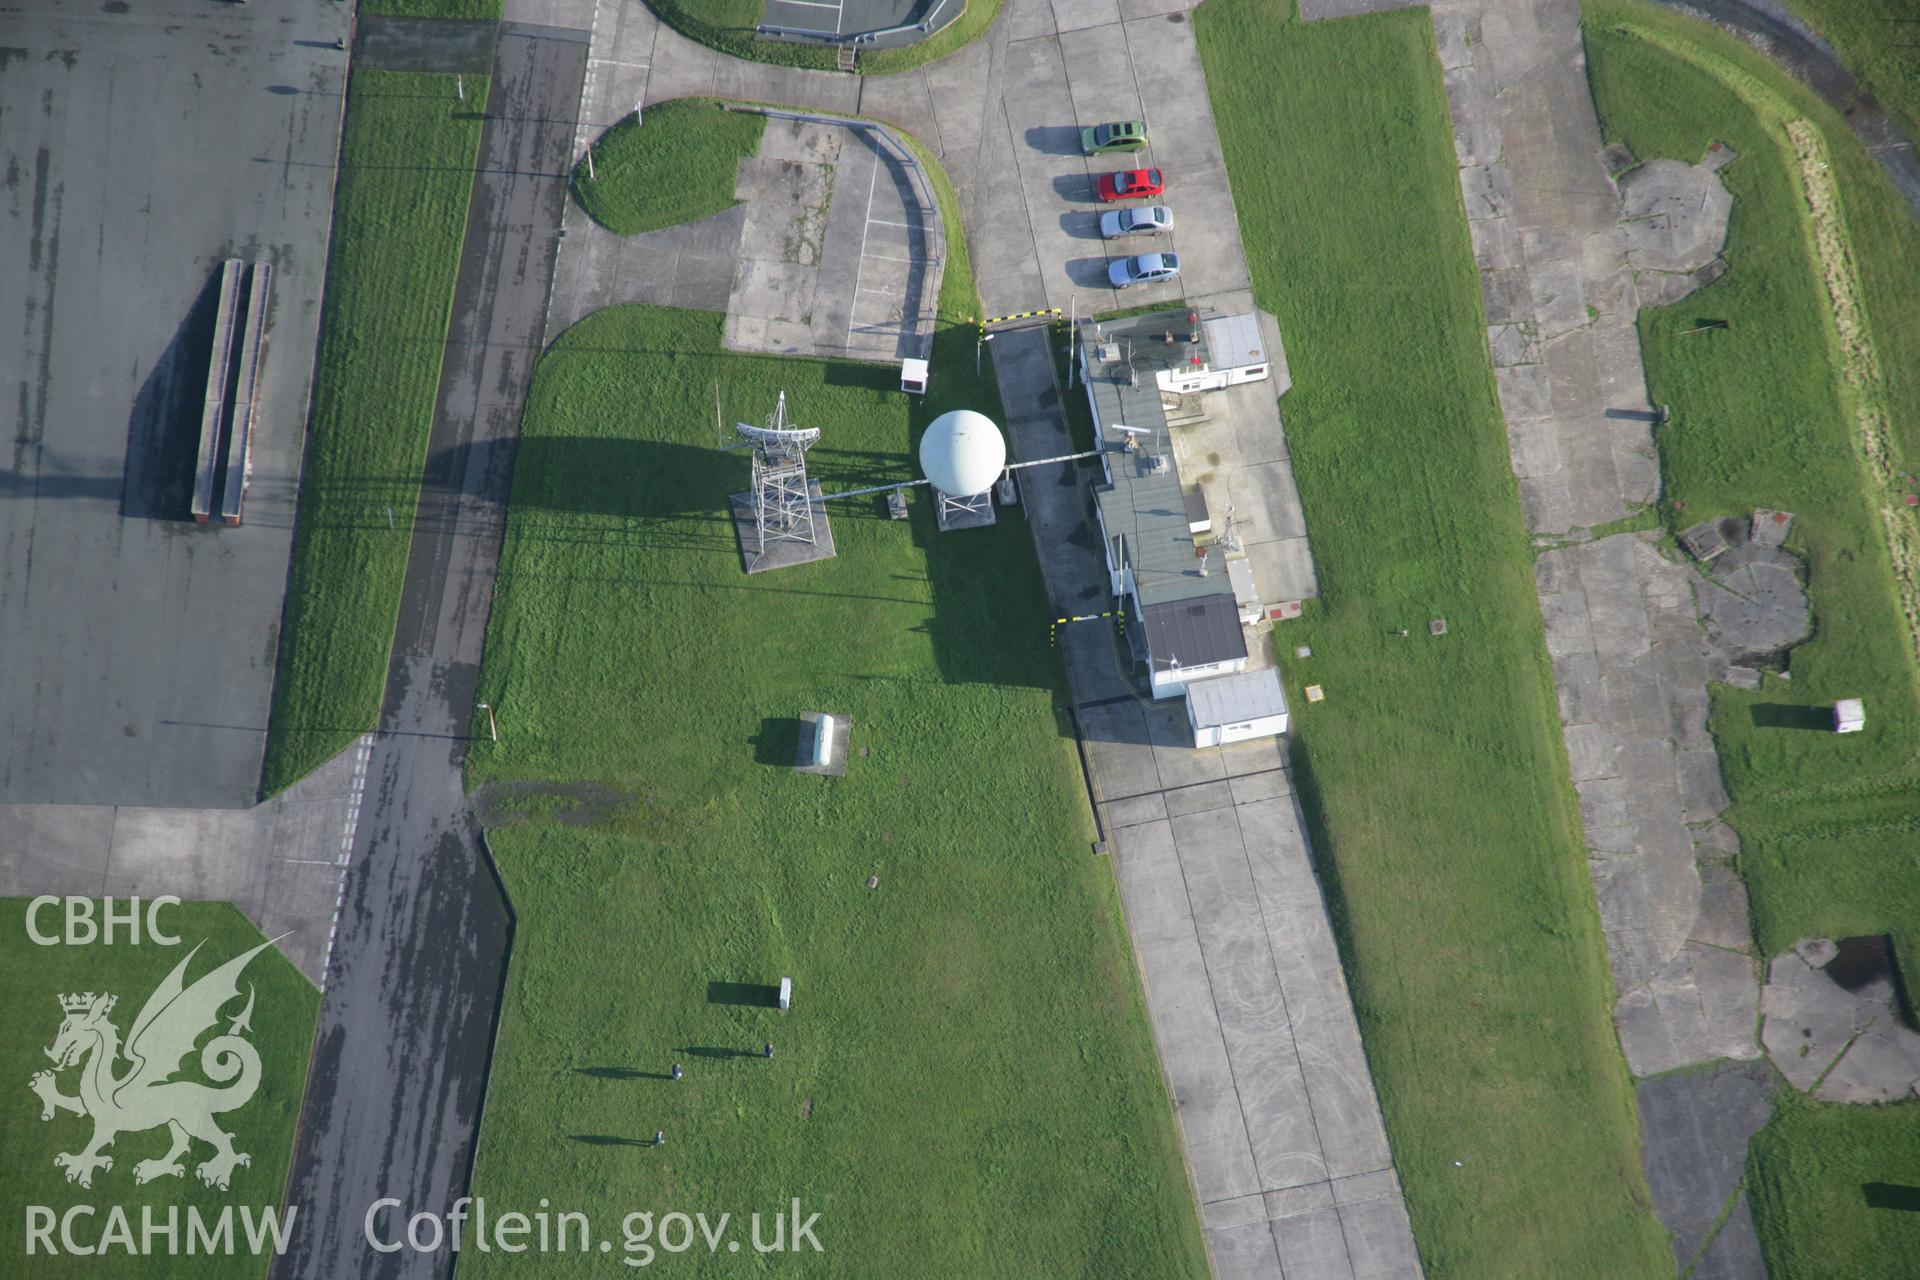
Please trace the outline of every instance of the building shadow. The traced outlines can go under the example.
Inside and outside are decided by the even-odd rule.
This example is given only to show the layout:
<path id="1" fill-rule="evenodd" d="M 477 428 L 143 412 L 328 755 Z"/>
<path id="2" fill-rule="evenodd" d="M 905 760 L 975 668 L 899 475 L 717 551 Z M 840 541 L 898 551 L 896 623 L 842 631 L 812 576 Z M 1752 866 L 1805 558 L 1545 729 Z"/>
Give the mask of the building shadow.
<path id="1" fill-rule="evenodd" d="M 778 1008 L 778 986 L 764 984 L 721 981 L 710 981 L 708 985 L 707 998 L 709 1004 L 767 1008 Z"/>
<path id="2" fill-rule="evenodd" d="M 190 521 L 203 411 L 222 276 L 217 263 L 183 316 L 175 332 L 137 392 L 129 420 L 124 474 L 118 486 L 123 518 Z M 96 479 L 86 482 L 96 488 L 113 483 Z M 39 496 L 50 496 L 44 481 Z"/>
<path id="3" fill-rule="evenodd" d="M 763 1052 L 758 1050 L 748 1050 L 711 1046 L 681 1046 L 676 1051 L 694 1057 L 713 1059 L 759 1058 L 763 1056 Z"/>
<path id="4" fill-rule="evenodd" d="M 803 723 L 796 717 L 775 717 L 763 720 L 760 731 L 750 739 L 754 749 L 754 761 L 758 764 L 776 767 L 791 767 L 797 763 Z"/>
<path id="5" fill-rule="evenodd" d="M 575 1073 L 599 1079 L 616 1080 L 672 1080 L 671 1074 L 664 1072 L 649 1072 L 631 1068 L 612 1066 L 575 1067 Z"/>
<path id="6" fill-rule="evenodd" d="M 1833 713 L 1830 707 L 1777 703 L 1757 703 L 1750 707 L 1751 720 L 1755 727 L 1806 730 L 1831 731 L 1833 727 Z"/>
<path id="7" fill-rule="evenodd" d="M 1867 1182 L 1860 1187 L 1869 1208 L 1911 1212 L 1920 1212 L 1920 1187 L 1880 1182 Z"/>

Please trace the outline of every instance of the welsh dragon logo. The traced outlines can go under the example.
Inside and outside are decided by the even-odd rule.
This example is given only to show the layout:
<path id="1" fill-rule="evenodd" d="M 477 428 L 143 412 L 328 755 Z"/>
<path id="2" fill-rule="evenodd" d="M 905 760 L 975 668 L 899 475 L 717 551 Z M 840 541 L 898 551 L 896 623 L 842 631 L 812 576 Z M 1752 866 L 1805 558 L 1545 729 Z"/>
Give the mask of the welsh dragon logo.
<path id="1" fill-rule="evenodd" d="M 218 1126 L 214 1116 L 245 1106 L 258 1088 L 262 1068 L 257 1050 L 245 1038 L 255 1001 L 249 984 L 245 1008 L 230 1019 L 226 1033 L 214 1036 L 199 1051 L 200 1071 L 223 1088 L 175 1078 L 203 1034 L 220 1020 L 220 1008 L 239 996 L 238 977 L 250 960 L 271 943 L 262 943 L 186 986 L 184 975 L 199 946 L 195 946 L 150 996 L 132 1024 L 124 1045 L 110 1016 L 118 1000 L 114 994 L 88 992 L 59 998 L 65 1017 L 52 1046 L 44 1051 L 56 1066 L 33 1075 L 29 1087 L 41 1098 L 43 1122 L 61 1111 L 93 1118 L 93 1137 L 80 1152 L 56 1154 L 54 1161 L 69 1181 L 90 1188 L 95 1169 L 112 1170 L 113 1157 L 102 1153 L 120 1134 L 167 1126 L 172 1147 L 161 1157 L 134 1164 L 134 1182 L 143 1184 L 164 1176 L 181 1177 L 193 1138 L 214 1147 L 214 1154 L 195 1169 L 200 1181 L 225 1191 L 236 1166 L 250 1165 L 250 1155 L 234 1150 L 233 1137 Z M 78 1096 L 60 1094 L 55 1073 L 79 1066 Z M 121 1058 L 131 1065 L 116 1074 Z"/>

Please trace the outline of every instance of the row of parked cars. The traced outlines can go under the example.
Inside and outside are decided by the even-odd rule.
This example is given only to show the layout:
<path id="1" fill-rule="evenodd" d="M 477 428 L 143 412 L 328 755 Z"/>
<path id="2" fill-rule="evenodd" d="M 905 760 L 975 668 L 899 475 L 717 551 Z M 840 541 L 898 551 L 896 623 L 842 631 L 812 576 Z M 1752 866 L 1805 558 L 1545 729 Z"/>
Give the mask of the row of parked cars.
<path id="1" fill-rule="evenodd" d="M 1099 222 L 1102 238 L 1110 240 L 1167 234 L 1173 227 L 1173 213 L 1167 205 L 1158 204 L 1111 210 L 1102 215 Z M 1116 289 L 1177 279 L 1180 271 L 1179 255 L 1169 251 L 1135 255 L 1113 261 L 1108 268 L 1109 281 Z M 1164 177 L 1159 169 L 1147 168 L 1100 174 L 1095 183 L 1096 194 L 1103 203 L 1159 197 L 1164 194 Z M 1143 121 L 1123 121 L 1103 124 L 1081 131 L 1082 152 L 1089 156 L 1141 151 L 1148 145 L 1148 129 Z"/>

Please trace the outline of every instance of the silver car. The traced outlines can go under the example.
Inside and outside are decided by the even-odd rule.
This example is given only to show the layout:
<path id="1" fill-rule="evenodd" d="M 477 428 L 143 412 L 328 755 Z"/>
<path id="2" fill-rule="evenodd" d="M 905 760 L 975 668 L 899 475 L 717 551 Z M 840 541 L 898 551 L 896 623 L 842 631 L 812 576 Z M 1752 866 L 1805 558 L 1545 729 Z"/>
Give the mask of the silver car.
<path id="1" fill-rule="evenodd" d="M 1138 255 L 1118 260 L 1110 264 L 1108 275 L 1113 288 L 1120 289 L 1135 285 L 1155 283 L 1176 279 L 1180 270 L 1178 254 L 1168 252 Z"/>
<path id="2" fill-rule="evenodd" d="M 1173 226 L 1173 216 L 1169 207 L 1161 205 L 1115 209 L 1103 214 L 1100 220 L 1100 230 L 1104 239 L 1113 239 L 1141 235 L 1157 235 L 1170 231 Z"/>

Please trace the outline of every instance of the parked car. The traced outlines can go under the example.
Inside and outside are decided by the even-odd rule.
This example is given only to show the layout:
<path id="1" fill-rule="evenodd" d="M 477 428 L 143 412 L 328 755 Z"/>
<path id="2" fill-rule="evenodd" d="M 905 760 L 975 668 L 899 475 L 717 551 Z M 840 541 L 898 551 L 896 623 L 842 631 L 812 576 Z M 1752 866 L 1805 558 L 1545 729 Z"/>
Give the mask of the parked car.
<path id="1" fill-rule="evenodd" d="M 1160 169 L 1141 169 L 1100 174 L 1096 186 L 1098 196 L 1104 202 L 1160 196 L 1165 192 L 1163 178 Z"/>
<path id="2" fill-rule="evenodd" d="M 1081 142 L 1084 155 L 1139 151 L 1148 145 L 1147 127 L 1143 121 L 1123 121 L 1102 124 L 1082 131 Z"/>
<path id="3" fill-rule="evenodd" d="M 1121 289 L 1132 286 L 1174 280 L 1180 273 L 1180 263 L 1177 253 L 1164 252 L 1139 255 L 1114 261 L 1109 268 L 1109 279 L 1114 288 Z"/>
<path id="4" fill-rule="evenodd" d="M 1162 205 L 1132 207 L 1109 211 L 1101 216 L 1099 225 L 1103 238 L 1112 239 L 1140 235 L 1157 235 L 1172 230 L 1173 216 L 1169 207 Z"/>

